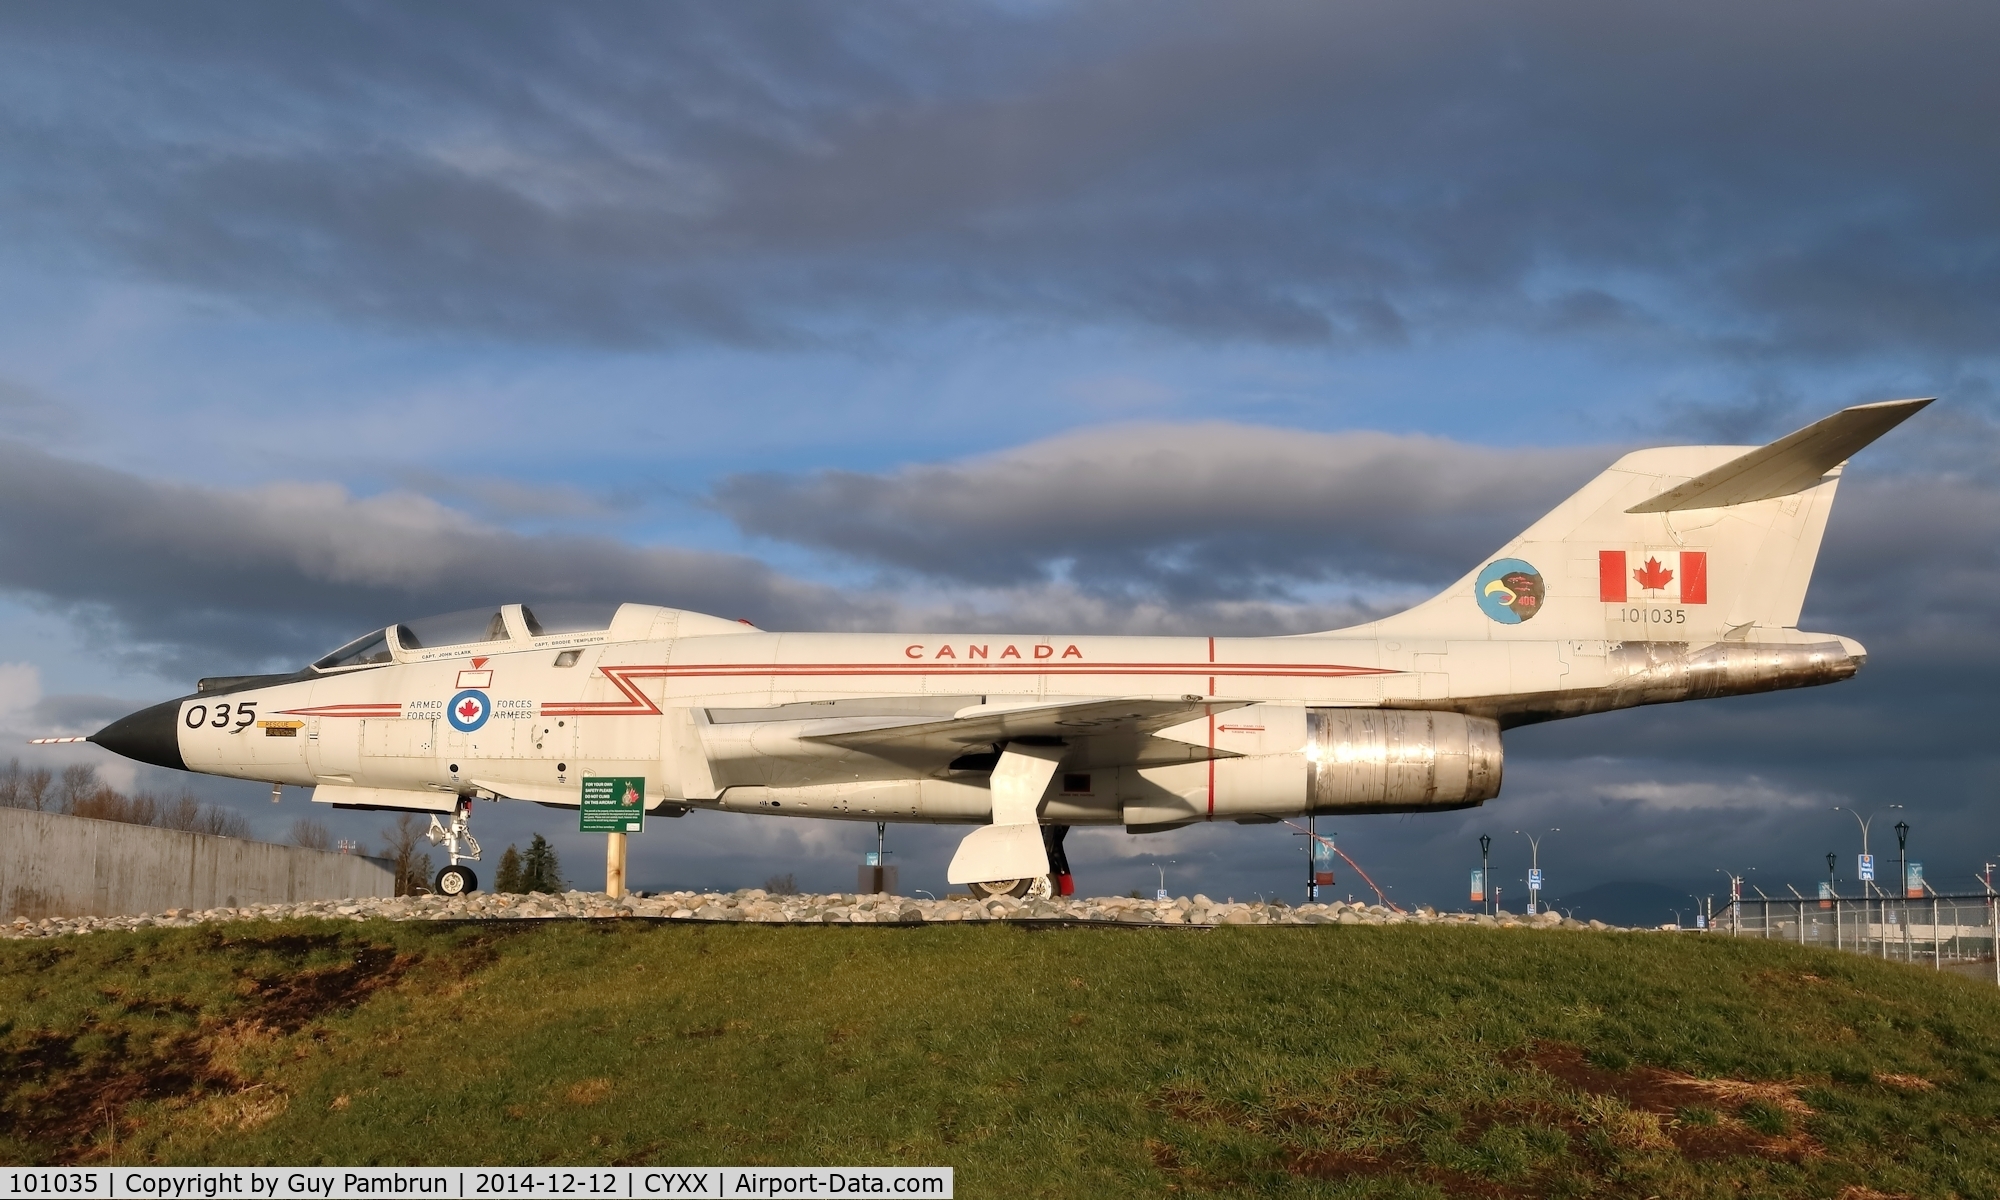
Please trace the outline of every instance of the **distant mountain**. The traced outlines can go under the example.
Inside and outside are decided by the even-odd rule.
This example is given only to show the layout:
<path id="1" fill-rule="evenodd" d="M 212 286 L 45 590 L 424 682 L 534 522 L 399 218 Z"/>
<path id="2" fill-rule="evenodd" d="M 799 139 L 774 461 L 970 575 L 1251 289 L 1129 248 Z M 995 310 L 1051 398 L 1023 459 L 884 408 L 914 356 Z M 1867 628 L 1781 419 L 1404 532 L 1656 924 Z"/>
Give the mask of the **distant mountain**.
<path id="1" fill-rule="evenodd" d="M 1690 895 L 1690 889 L 1655 882 L 1620 881 L 1604 883 L 1580 891 L 1549 896 L 1549 906 L 1585 921 L 1595 919 L 1612 925 L 1653 927 L 1673 921 L 1677 910 L 1685 924 L 1692 926 L 1696 902 Z"/>

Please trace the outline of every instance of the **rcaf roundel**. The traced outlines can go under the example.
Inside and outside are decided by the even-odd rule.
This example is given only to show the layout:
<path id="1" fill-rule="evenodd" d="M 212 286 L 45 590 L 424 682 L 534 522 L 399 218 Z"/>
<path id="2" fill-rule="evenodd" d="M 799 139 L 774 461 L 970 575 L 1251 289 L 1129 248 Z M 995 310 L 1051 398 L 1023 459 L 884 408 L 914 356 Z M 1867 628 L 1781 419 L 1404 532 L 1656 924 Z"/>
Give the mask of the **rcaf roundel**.
<path id="1" fill-rule="evenodd" d="M 485 693 L 478 690 L 462 690 L 452 698 L 447 708 L 447 718 L 454 729 L 466 733 L 474 732 L 484 725 L 490 714 L 490 703 Z"/>
<path id="2" fill-rule="evenodd" d="M 1599 552 L 1600 601 L 1607 603 L 1624 603 L 1632 599 L 1671 600 L 1690 605 L 1705 604 L 1707 600 L 1707 556 L 1705 551 L 1645 551 L 1643 559 L 1624 550 L 1604 550 Z"/>

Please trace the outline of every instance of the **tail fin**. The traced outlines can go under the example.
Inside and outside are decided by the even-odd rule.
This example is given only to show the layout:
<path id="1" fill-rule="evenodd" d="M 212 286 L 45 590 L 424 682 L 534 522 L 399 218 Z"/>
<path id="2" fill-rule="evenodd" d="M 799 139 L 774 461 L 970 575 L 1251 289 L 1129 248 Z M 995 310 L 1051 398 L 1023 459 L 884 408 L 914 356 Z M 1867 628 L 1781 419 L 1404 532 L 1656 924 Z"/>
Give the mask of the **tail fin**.
<path id="1" fill-rule="evenodd" d="M 1849 407 L 1764 447 L 1697 446 L 1656 448 L 1628 454 L 1442 594 L 1414 608 L 1366 627 L 1370 632 L 1419 638 L 1658 639 L 1693 642 L 1754 638 L 1754 630 L 1795 629 L 1845 460 L 1932 401 L 1914 398 Z"/>

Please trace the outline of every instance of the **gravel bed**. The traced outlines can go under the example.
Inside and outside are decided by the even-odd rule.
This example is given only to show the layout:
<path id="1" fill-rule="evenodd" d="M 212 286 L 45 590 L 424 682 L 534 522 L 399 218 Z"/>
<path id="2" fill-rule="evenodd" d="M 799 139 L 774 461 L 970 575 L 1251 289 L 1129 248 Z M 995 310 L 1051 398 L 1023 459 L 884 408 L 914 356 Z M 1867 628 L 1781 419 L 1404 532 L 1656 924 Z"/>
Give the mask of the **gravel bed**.
<path id="1" fill-rule="evenodd" d="M 1163 901 L 1122 897 L 974 900 L 967 898 L 930 899 L 877 895 L 836 894 L 776 895 L 757 888 L 727 893 L 634 893 L 615 899 L 601 892 L 513 895 L 481 893 L 451 898 L 429 896 L 301 902 L 104 917 L 20 918 L 0 926 L 0 937 L 29 938 L 155 927 L 186 927 L 213 922 L 305 918 L 368 920 L 602 919 L 639 918 L 791 924 L 921 924 L 972 921 L 1063 922 L 1141 926 L 1210 927 L 1228 925 L 1482 925 L 1509 928 L 1608 929 L 1602 921 L 1580 922 L 1550 912 L 1533 916 L 1438 913 L 1426 907 L 1403 914 L 1379 905 L 1352 903 L 1307 904 L 1218 902 L 1200 894 Z"/>

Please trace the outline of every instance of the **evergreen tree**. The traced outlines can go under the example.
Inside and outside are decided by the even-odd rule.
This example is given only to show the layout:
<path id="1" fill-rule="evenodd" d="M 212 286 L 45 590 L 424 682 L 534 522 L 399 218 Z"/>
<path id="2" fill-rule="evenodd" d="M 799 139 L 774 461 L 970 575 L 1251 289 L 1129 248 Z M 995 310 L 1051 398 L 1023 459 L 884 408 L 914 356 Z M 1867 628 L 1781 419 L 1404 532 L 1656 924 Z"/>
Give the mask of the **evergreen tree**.
<path id="1" fill-rule="evenodd" d="M 522 884 L 523 873 L 521 856 L 516 847 L 510 844 L 500 859 L 493 887 L 495 892 L 503 894 L 519 894 L 525 890 Z"/>
<path id="2" fill-rule="evenodd" d="M 533 835 L 530 845 L 521 858 L 521 887 L 524 892 L 561 893 L 564 889 L 556 852 L 539 833 Z"/>

